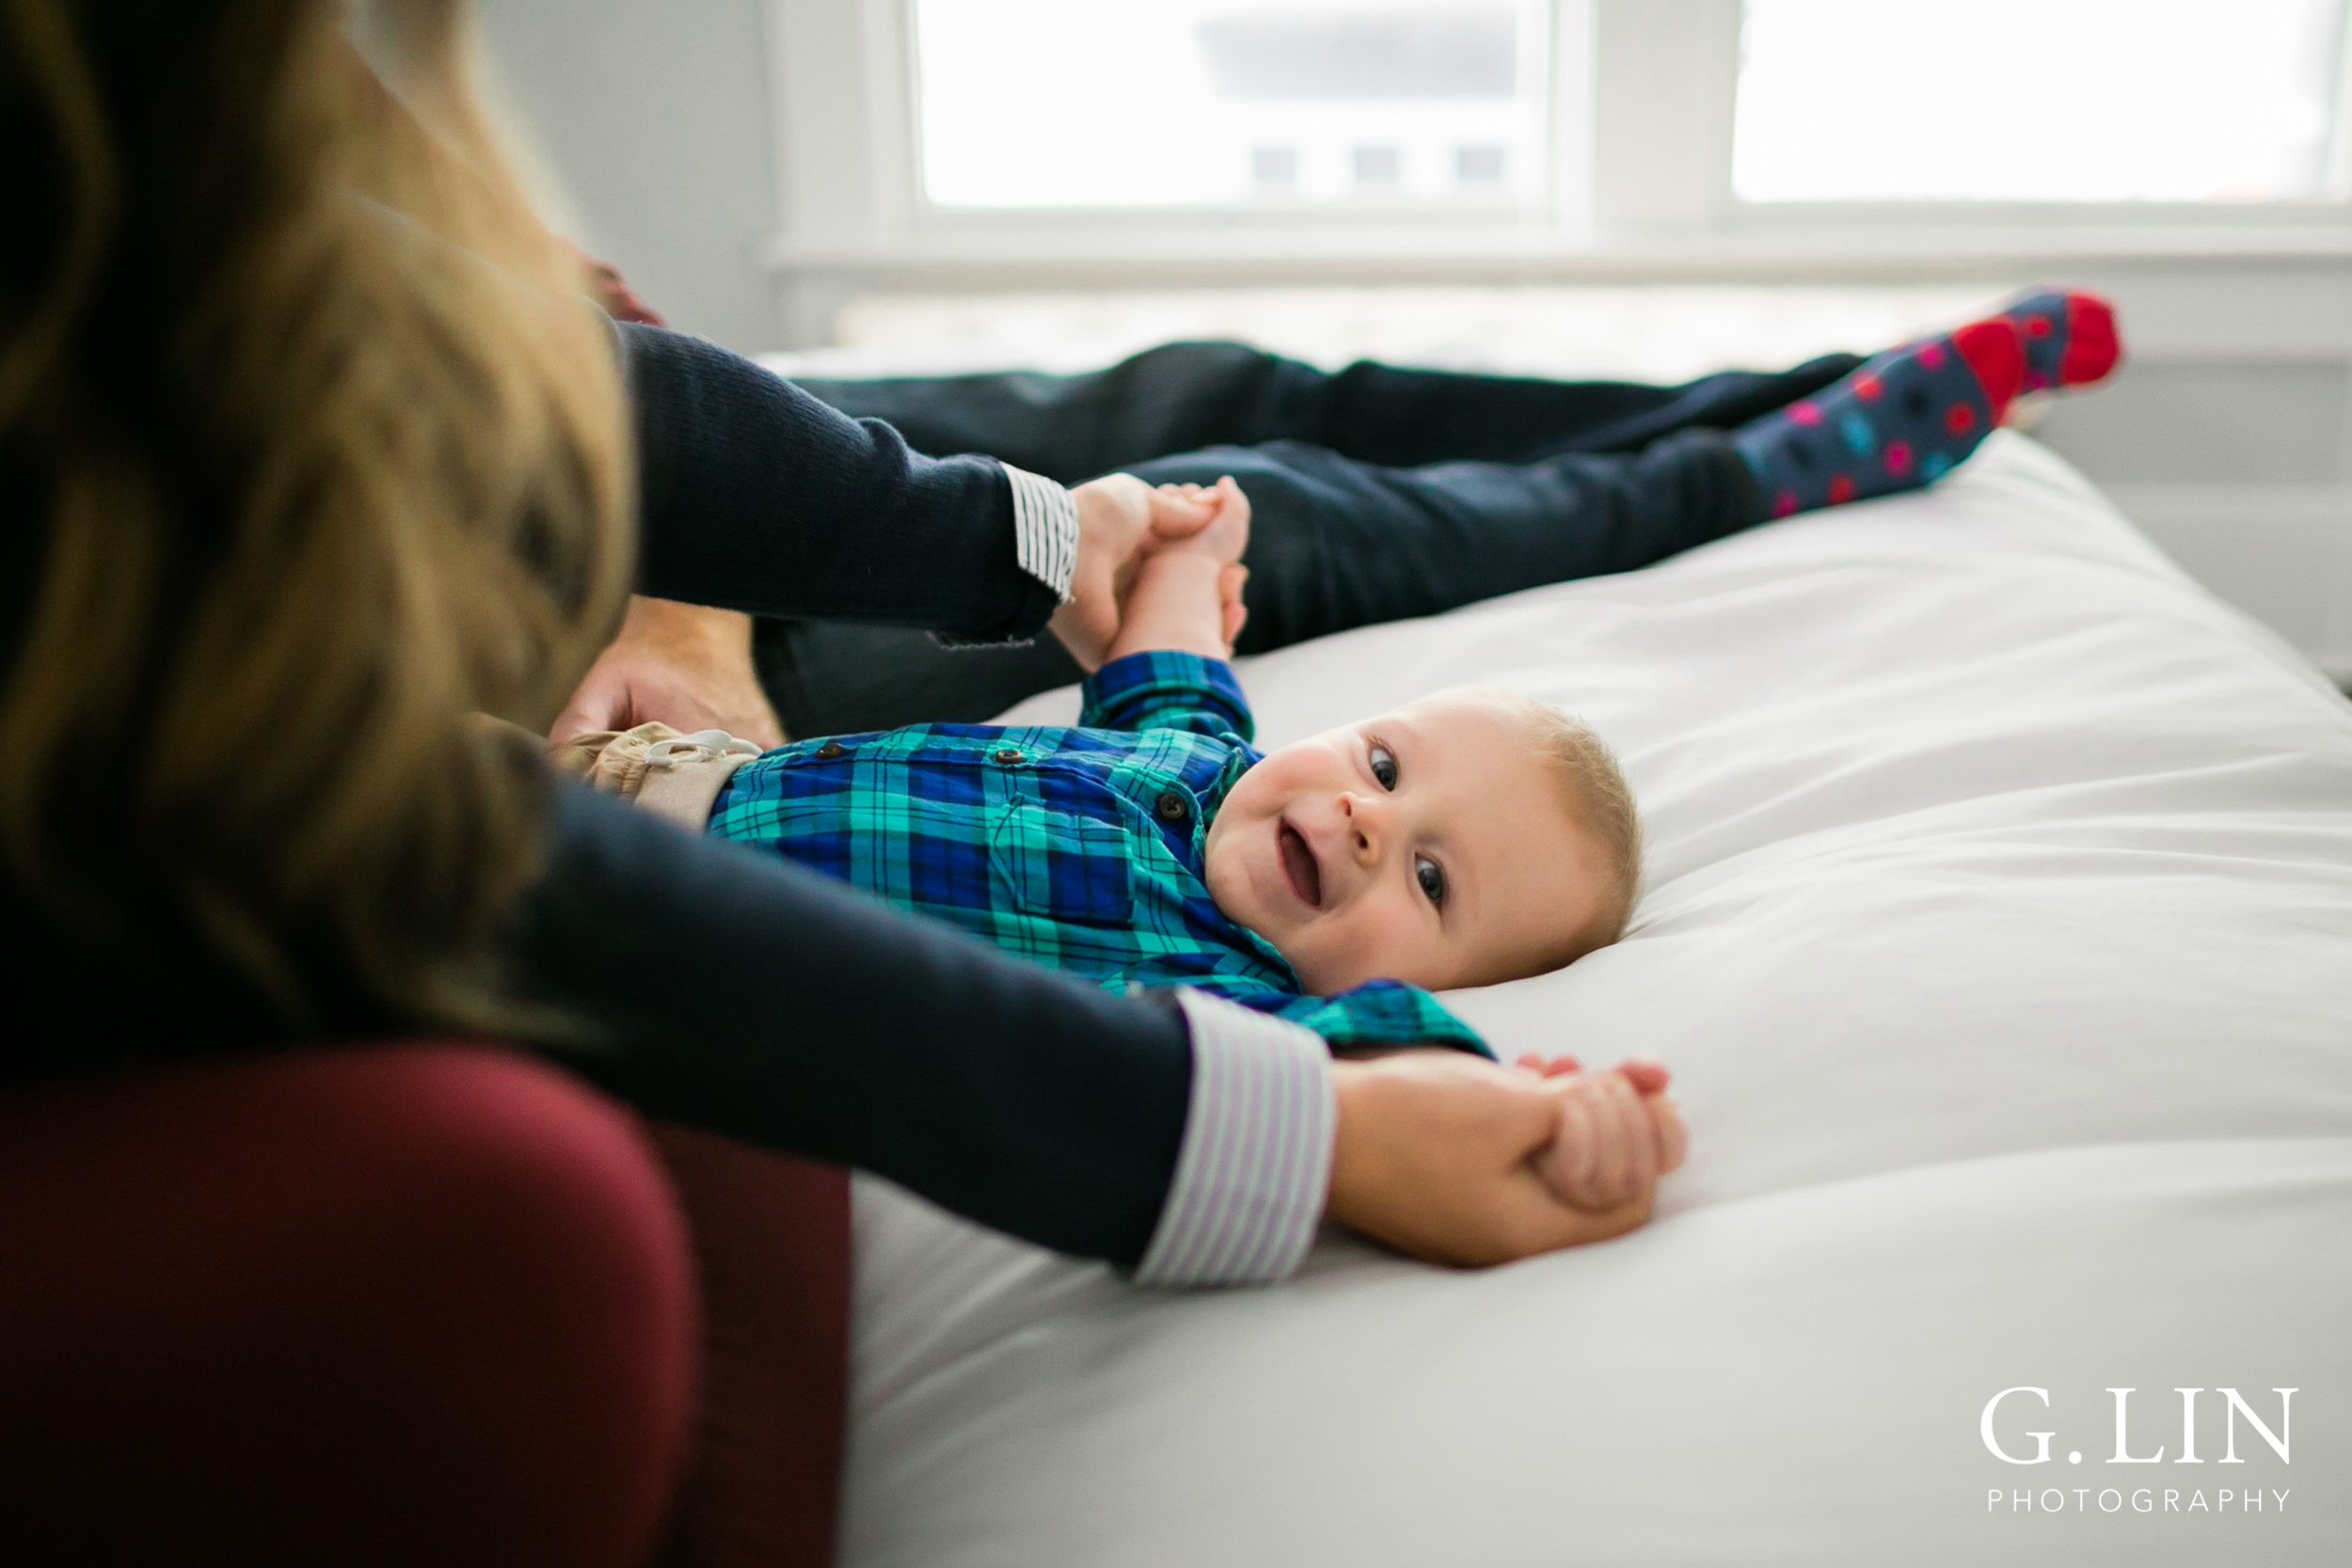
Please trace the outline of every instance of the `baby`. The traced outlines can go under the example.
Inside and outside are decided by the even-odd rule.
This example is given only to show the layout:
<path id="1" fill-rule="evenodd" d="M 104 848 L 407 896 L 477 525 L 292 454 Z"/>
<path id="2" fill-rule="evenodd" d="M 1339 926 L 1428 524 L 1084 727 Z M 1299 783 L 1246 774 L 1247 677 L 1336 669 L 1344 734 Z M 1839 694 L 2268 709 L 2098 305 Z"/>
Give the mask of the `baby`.
<path id="1" fill-rule="evenodd" d="M 675 761 L 706 756 L 733 771 L 682 814 L 715 834 L 765 848 L 1107 988 L 1190 985 L 1304 1025 L 1344 1053 L 1434 1044 L 1489 1054 L 1479 1037 L 1429 993 L 1543 974 L 1618 938 L 1639 881 L 1640 832 L 1629 792 L 1608 749 L 1576 721 L 1524 697 L 1482 688 L 1450 690 L 1261 755 L 1250 747 L 1250 709 L 1226 660 L 1239 626 L 1249 506 L 1231 479 L 1197 495 L 1217 509 L 1208 529 L 1141 562 L 1106 661 L 1088 681 L 1077 727 L 924 726 L 802 742 L 744 758 L 718 733 L 671 739 L 594 736 L 574 766 L 654 805 Z M 1589 1074 L 1569 1057 L 1518 1063 L 1557 1087 L 1564 1131 L 1546 1153 L 1543 1173 L 1564 1200 L 1603 1213 L 1645 1198 L 1658 1175 L 1680 1163 L 1684 1135 L 1661 1069 L 1645 1062 Z"/>

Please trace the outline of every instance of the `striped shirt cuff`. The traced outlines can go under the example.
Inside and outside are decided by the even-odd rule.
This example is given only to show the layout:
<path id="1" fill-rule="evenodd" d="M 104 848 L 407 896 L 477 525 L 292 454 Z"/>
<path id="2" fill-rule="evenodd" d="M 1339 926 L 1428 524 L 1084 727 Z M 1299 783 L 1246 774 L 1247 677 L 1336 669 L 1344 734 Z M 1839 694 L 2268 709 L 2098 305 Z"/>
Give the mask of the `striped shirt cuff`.
<path id="1" fill-rule="evenodd" d="M 1054 591 L 1063 604 L 1071 601 L 1070 586 L 1076 560 L 1078 538 L 1077 508 L 1072 492 L 1055 481 L 1000 463 L 1010 483 L 1016 532 L 1016 559 L 1022 569 Z"/>
<path id="2" fill-rule="evenodd" d="M 1175 1174 L 1159 1223 L 1135 1276 L 1139 1284 L 1194 1286 L 1267 1282 L 1286 1276 L 1302 1262 L 1314 1238 L 1325 1206 L 1337 1117 L 1327 1049 L 1313 1032 L 1181 987 L 1175 993 L 1190 1026 L 1193 1068 L 1188 1114 Z"/>

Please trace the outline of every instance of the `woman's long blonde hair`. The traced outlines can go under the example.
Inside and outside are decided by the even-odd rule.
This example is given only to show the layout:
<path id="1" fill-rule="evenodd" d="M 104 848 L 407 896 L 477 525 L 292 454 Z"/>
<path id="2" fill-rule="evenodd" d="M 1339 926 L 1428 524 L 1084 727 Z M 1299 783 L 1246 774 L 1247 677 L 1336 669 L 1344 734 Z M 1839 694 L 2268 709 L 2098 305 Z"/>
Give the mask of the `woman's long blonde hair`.
<path id="1" fill-rule="evenodd" d="M 24 578 L 0 593 L 0 632 L 16 643 L 0 694 L 0 890 L 69 949 L 174 963 L 228 980 L 288 1032 L 308 1029 L 357 998 L 397 1019 L 466 1022 L 495 1016 L 498 982 L 487 957 L 501 914 L 535 872 L 543 788 L 535 767 L 469 722 L 478 710 L 542 728 L 613 623 L 631 557 L 624 408 L 607 330 L 580 297 L 579 261 L 536 221 L 474 105 L 462 0 L 383 0 L 374 8 L 381 81 L 360 63 L 336 0 L 0 0 L 0 119 L 9 154 L 0 182 L 0 569 Z"/>

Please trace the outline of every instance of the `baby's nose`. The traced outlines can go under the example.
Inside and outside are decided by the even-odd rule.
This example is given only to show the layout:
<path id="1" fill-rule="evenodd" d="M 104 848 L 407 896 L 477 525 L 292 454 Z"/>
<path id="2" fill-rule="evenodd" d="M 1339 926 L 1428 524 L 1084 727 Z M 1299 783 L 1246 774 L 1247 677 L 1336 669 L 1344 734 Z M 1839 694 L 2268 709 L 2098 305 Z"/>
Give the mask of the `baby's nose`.
<path id="1" fill-rule="evenodd" d="M 1388 823 L 1387 802 L 1378 798 L 1343 792 L 1341 799 L 1350 850 L 1359 862 L 1368 863 L 1377 858 Z"/>

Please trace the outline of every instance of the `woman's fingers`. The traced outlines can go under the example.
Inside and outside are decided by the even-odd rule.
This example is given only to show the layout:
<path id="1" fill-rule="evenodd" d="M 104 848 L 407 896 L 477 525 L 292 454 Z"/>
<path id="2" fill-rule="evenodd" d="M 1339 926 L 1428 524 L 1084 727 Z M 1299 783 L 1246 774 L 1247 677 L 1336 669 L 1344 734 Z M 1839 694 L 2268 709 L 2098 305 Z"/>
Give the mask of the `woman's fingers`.
<path id="1" fill-rule="evenodd" d="M 1331 1216 L 1410 1255 L 1454 1264 L 1490 1264 L 1624 1233 L 1648 1218 L 1658 1168 L 1668 1152 L 1654 1142 L 1668 1132 L 1673 1102 L 1641 1096 L 1616 1072 L 1544 1080 L 1450 1052 L 1403 1051 L 1333 1064 L 1340 1113 L 1327 1200 Z M 1604 1157 L 1614 1141 L 1623 1173 L 1610 1180 Z M 1637 1133 L 1647 1156 L 1632 1149 Z"/>
<path id="2" fill-rule="evenodd" d="M 1557 1106 L 1542 1086 L 1496 1064 L 1445 1050 L 1407 1050 L 1332 1066 L 1339 1113 L 1327 1202 L 1332 1217 L 1413 1256 L 1456 1264 L 1491 1264 L 1566 1243 L 1550 1216 L 1566 1213 L 1533 1165 L 1557 1136 Z"/>
<path id="3" fill-rule="evenodd" d="M 1217 517 L 1220 510 L 1215 498 L 1191 485 L 1180 490 L 1168 485 L 1152 486 L 1148 496 L 1148 523 L 1151 533 L 1165 542 L 1191 538 Z"/>
<path id="4" fill-rule="evenodd" d="M 549 732 L 555 744 L 585 732 L 627 729 L 652 720 L 687 733 L 716 727 L 767 748 L 781 743 L 781 729 L 759 684 L 751 657 L 751 619 L 741 613 L 634 595 L 615 640 L 600 654 Z"/>

